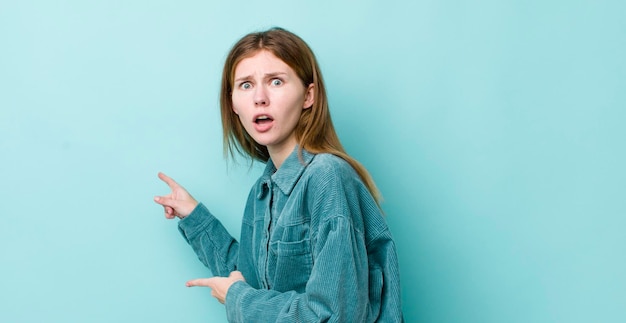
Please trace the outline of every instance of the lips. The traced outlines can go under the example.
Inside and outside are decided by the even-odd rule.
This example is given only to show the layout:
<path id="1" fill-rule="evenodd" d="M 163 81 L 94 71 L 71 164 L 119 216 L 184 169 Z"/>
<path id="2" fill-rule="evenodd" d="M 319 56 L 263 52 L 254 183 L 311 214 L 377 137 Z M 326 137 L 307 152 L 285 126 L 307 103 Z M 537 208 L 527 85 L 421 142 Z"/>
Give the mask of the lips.
<path id="1" fill-rule="evenodd" d="M 273 119 L 270 115 L 265 114 L 261 114 L 254 117 L 254 122 L 253 120 L 255 130 L 259 132 L 265 132 L 271 129 L 274 120 Z"/>
<path id="2" fill-rule="evenodd" d="M 256 117 L 254 121 L 255 123 L 260 124 L 267 123 L 273 121 L 273 119 L 268 115 L 260 115 Z"/>

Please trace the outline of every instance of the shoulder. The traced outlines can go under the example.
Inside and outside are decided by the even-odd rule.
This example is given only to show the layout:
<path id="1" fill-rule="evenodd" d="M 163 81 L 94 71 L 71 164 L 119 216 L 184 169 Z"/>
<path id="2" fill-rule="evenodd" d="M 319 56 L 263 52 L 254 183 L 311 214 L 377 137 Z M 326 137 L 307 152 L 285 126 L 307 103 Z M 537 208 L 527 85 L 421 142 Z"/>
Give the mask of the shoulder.
<path id="1" fill-rule="evenodd" d="M 380 209 L 366 186 L 356 171 L 347 161 L 335 155 L 323 153 L 315 156 L 307 167 L 306 174 L 307 180 L 306 191 L 307 201 L 312 221 L 312 226 L 316 228 L 326 224 L 335 225 L 339 221 L 347 221 L 354 230 L 363 233 L 370 230 L 365 230 L 365 220 L 370 221 L 381 218 Z"/>
<path id="2" fill-rule="evenodd" d="M 345 165 L 349 166 L 349 164 L 342 158 L 333 154 L 327 153 L 319 153 L 321 154 L 316 154 L 310 164 L 313 165 L 313 164 L 322 165 Z"/>
<path id="3" fill-rule="evenodd" d="M 336 180 L 340 180 L 344 182 L 347 180 L 355 180 L 360 181 L 360 178 L 356 172 L 349 163 L 340 157 L 329 153 L 316 154 L 307 167 L 306 172 L 308 176 L 310 176 L 319 181 Z"/>
<path id="4" fill-rule="evenodd" d="M 307 195 L 313 198 L 309 201 L 314 203 L 314 208 L 322 208 L 325 214 L 341 214 L 346 215 L 349 207 L 353 204 L 369 195 L 366 187 L 357 173 L 348 162 L 338 156 L 326 153 L 322 153 L 315 156 L 307 166 L 303 175 L 305 178 Z M 328 208 L 334 208 L 332 211 Z"/>

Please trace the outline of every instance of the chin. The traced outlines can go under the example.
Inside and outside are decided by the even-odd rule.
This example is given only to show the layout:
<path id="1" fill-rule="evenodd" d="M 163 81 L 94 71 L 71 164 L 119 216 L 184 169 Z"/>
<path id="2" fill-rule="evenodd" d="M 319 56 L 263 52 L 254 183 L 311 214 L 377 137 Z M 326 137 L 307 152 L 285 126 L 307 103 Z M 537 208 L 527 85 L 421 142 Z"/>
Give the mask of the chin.
<path id="1" fill-rule="evenodd" d="M 273 141 L 269 139 L 264 138 L 260 138 L 252 136 L 252 138 L 257 144 L 265 146 L 272 145 Z"/>

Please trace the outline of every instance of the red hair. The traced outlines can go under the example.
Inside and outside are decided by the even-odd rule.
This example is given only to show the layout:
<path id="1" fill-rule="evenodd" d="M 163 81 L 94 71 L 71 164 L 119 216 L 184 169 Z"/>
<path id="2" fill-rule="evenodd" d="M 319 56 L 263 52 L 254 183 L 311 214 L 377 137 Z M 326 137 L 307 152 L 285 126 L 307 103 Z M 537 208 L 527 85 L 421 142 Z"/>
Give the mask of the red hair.
<path id="1" fill-rule="evenodd" d="M 371 176 L 361 164 L 346 153 L 336 133 L 331 118 L 323 78 L 316 59 L 310 47 L 298 36 L 282 28 L 273 28 L 266 31 L 251 33 L 245 36 L 234 45 L 226 59 L 222 75 L 220 97 L 221 115 L 223 128 L 224 148 L 225 155 L 235 156 L 235 152 L 266 163 L 270 157 L 267 147 L 256 143 L 243 127 L 238 117 L 233 110 L 232 95 L 235 69 L 240 61 L 252 56 L 262 50 L 269 51 L 293 69 L 305 88 L 314 83 L 314 103 L 311 108 L 303 110 L 295 132 L 300 151 L 304 149 L 314 154 L 325 153 L 333 154 L 345 160 L 354 168 L 378 203 L 382 199 Z"/>

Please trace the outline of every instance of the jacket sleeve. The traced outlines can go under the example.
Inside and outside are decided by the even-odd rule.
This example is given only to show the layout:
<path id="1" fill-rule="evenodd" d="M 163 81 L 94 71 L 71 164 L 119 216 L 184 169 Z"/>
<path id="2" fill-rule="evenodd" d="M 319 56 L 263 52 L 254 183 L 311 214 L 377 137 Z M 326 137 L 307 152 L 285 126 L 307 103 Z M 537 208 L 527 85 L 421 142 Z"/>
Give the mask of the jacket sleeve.
<path id="1" fill-rule="evenodd" d="M 227 277 L 231 271 L 236 270 L 239 246 L 237 240 L 232 237 L 217 218 L 215 218 L 203 204 L 200 202 L 190 215 L 179 221 L 178 229 L 186 240 L 191 246 L 201 262 L 210 269 L 213 275 Z"/>
<path id="2" fill-rule="evenodd" d="M 337 216 L 327 220 L 320 225 L 319 237 L 315 244 L 315 255 L 314 265 L 304 293 L 299 294 L 293 291 L 282 293 L 274 290 L 256 289 L 244 282 L 237 282 L 230 287 L 225 302 L 229 322 L 365 322 L 367 317 L 368 303 L 368 272 L 367 255 L 362 237 L 353 228 L 348 218 L 341 216 Z"/>

